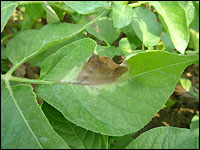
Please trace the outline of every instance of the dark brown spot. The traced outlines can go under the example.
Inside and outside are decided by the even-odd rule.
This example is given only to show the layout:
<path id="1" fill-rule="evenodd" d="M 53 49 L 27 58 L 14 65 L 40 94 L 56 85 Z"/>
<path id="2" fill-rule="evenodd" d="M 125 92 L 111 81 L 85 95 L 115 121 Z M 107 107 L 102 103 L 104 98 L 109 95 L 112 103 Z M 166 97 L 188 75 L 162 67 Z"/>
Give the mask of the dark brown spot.
<path id="1" fill-rule="evenodd" d="M 120 77 L 121 75 L 127 71 L 129 70 L 125 67 L 115 63 L 111 58 L 97 55 L 95 54 L 94 54 L 89 58 L 88 62 L 85 63 L 81 71 L 78 75 L 76 83 L 90 85 L 95 85 L 108 83 L 116 81 L 116 79 Z"/>

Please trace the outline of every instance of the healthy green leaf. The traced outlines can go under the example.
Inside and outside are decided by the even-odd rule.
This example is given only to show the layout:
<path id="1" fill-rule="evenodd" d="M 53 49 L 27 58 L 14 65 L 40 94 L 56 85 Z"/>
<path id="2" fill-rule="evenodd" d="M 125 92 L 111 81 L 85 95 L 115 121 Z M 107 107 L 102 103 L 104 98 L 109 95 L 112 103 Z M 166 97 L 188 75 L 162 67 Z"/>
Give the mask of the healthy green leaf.
<path id="1" fill-rule="evenodd" d="M 139 136 L 139 137 L 126 147 L 128 149 L 197 149 L 199 148 L 198 143 L 198 132 L 195 130 L 184 129 L 180 128 L 172 127 L 160 127 L 152 129 L 151 130 L 144 133 Z"/>
<path id="2" fill-rule="evenodd" d="M 10 17 L 13 13 L 18 4 L 19 3 L 15 1 L 11 2 L 13 1 L 2 1 L 1 4 L 1 32 L 2 32 L 6 24 Z"/>
<path id="3" fill-rule="evenodd" d="M 25 11 L 29 16 L 31 18 L 34 20 L 39 20 L 37 19 L 41 18 L 45 11 L 44 10 L 42 6 L 42 4 L 36 4 L 38 3 L 34 4 L 35 3 L 31 4 L 32 3 L 29 4 L 25 4 Z"/>
<path id="4" fill-rule="evenodd" d="M 112 15 L 113 23 L 114 27 L 119 28 L 125 27 L 126 26 L 131 23 L 132 19 L 133 11 L 131 7 L 124 5 L 118 5 L 118 6 L 113 8 L 112 11 Z"/>
<path id="5" fill-rule="evenodd" d="M 167 26 L 168 27 L 166 27 L 169 33 L 173 43 L 175 47 L 180 53 L 184 54 L 185 50 L 187 47 L 189 40 L 189 28 L 188 28 L 186 15 L 184 10 L 179 4 L 177 1 L 166 1 L 158 2 L 154 1 L 149 3 L 154 6 L 154 7 L 161 17 L 162 19 L 160 20 L 163 20 Z"/>
<path id="6" fill-rule="evenodd" d="M 121 29 L 122 32 L 125 33 L 127 38 L 128 38 L 129 42 L 131 45 L 131 49 L 135 49 L 137 47 L 142 45 L 142 42 L 141 41 L 137 36 L 134 31 L 132 27 L 132 24 L 129 24 L 129 25 Z"/>
<path id="7" fill-rule="evenodd" d="M 56 132 L 52 129 L 37 103 L 35 94 L 33 92 L 33 88 L 29 85 L 23 85 L 21 84 L 11 87 L 9 82 L 1 79 L 1 93 L 2 91 L 1 100 L 1 136 L 2 148 L 5 149 L 44 149 L 52 148 L 63 149 L 69 148 L 62 138 L 58 136 Z"/>
<path id="8" fill-rule="evenodd" d="M 38 30 L 27 30 L 18 34 L 11 40 L 9 42 L 7 45 L 6 52 L 9 59 L 14 65 L 14 68 L 22 64 L 31 58 L 48 49 L 52 47 L 60 44 L 66 41 L 70 38 L 81 32 L 83 30 L 88 26 L 95 22 L 104 12 L 103 12 L 91 21 L 86 23 L 87 24 L 72 24 L 66 23 L 50 24 L 43 27 L 42 29 Z"/>
<path id="9" fill-rule="evenodd" d="M 79 40 L 86 37 L 83 33 L 80 33 L 76 35 L 65 42 L 62 43 L 52 47 L 49 49 L 43 52 L 29 60 L 29 63 L 34 66 L 41 66 L 42 62 L 50 55 L 54 53 L 58 50 L 64 46 L 65 46 L 77 40 Z"/>
<path id="10" fill-rule="evenodd" d="M 169 33 L 165 32 L 161 37 L 161 39 L 164 43 L 167 49 L 174 49 L 175 48 L 170 37 Z"/>
<path id="11" fill-rule="evenodd" d="M 53 81 L 57 81 L 57 84 L 45 85 L 41 85 L 37 90 L 37 95 L 46 101 L 61 112 L 67 119 L 77 125 L 95 132 L 107 135 L 120 136 L 134 132 L 140 129 L 151 120 L 155 113 L 159 111 L 172 93 L 185 67 L 197 61 L 198 61 L 198 56 L 186 56 L 160 51 L 154 51 L 139 53 L 130 58 L 126 61 L 128 70 L 120 79 L 115 82 L 106 84 L 98 85 L 70 84 L 72 82 L 76 82 L 79 73 L 84 64 L 92 54 L 96 46 L 95 42 L 90 39 L 82 39 L 64 47 L 56 52 L 58 53 L 47 58 L 41 68 L 41 78 L 44 80 Z"/>
<path id="12" fill-rule="evenodd" d="M 192 29 L 199 33 L 199 13 L 198 15 L 197 11 L 195 11 L 194 18 L 191 24 L 190 25 L 190 29 Z"/>
<path id="13" fill-rule="evenodd" d="M 116 138 L 118 139 L 114 139 L 113 144 L 112 142 L 112 147 L 110 148 L 115 149 L 123 149 L 127 146 L 133 141 L 133 137 L 135 136 L 137 132 L 135 132 L 124 136 L 118 137 Z M 117 137 L 113 137 L 115 138 Z"/>
<path id="14" fill-rule="evenodd" d="M 54 129 L 66 142 L 71 148 L 76 149 L 105 149 L 106 147 L 106 142 L 107 144 L 106 137 L 107 137 L 84 129 L 70 122 L 57 110 L 50 105 L 46 103 L 43 103 L 42 108 L 44 112 L 50 123 Z"/>
<path id="15" fill-rule="evenodd" d="M 131 46 L 127 38 L 122 38 L 119 42 L 119 46 L 121 50 L 125 55 L 126 56 L 130 55 L 133 51 L 131 50 Z M 132 44 L 132 46 L 135 50 L 136 46 Z"/>
<path id="16" fill-rule="evenodd" d="M 43 5 L 46 12 L 47 23 L 50 24 L 56 23 L 60 22 L 60 20 L 56 13 L 49 5 L 45 4 Z"/>
<path id="17" fill-rule="evenodd" d="M 185 78 L 181 78 L 180 81 L 181 84 L 183 88 L 187 91 L 189 91 L 190 87 L 191 89 L 192 84 L 190 80 Z"/>
<path id="18" fill-rule="evenodd" d="M 116 53 L 118 50 L 118 48 L 113 46 L 109 47 L 98 45 L 97 46 L 96 52 L 100 55 L 102 56 L 106 56 L 112 58 L 116 55 Z"/>
<path id="19" fill-rule="evenodd" d="M 75 1 L 77 2 L 73 1 L 62 1 L 69 6 L 75 11 L 81 14 L 85 14 L 83 15 L 93 13 L 97 10 L 96 9 L 101 7 L 104 8 L 108 7 L 108 2 L 106 1 Z"/>
<path id="20" fill-rule="evenodd" d="M 199 32 L 197 32 L 192 29 L 190 29 L 190 39 L 189 46 L 194 49 L 194 50 L 199 52 Z"/>
<path id="21" fill-rule="evenodd" d="M 105 41 L 107 45 L 109 45 L 113 43 L 119 36 L 120 34 L 120 30 L 113 27 L 113 25 L 112 20 L 107 18 L 102 18 L 104 19 L 101 19 L 91 26 L 90 26 L 87 28 L 86 29 L 89 33 L 93 35 L 100 40 Z"/>
<path id="22" fill-rule="evenodd" d="M 195 11 L 195 7 L 193 5 L 192 1 L 178 1 L 180 5 L 184 8 L 187 20 L 188 26 L 190 25 L 194 18 Z"/>
<path id="23" fill-rule="evenodd" d="M 197 115 L 199 114 L 195 115 L 192 119 L 190 126 L 190 129 L 199 129 L 199 115 Z"/>
<path id="24" fill-rule="evenodd" d="M 138 7 L 134 9 L 133 10 L 133 18 L 132 25 L 133 29 L 138 37 L 143 42 L 146 47 L 151 46 L 157 45 L 160 40 L 161 33 L 163 29 L 160 23 L 157 22 L 157 19 L 155 14 L 151 11 L 145 8 Z"/>

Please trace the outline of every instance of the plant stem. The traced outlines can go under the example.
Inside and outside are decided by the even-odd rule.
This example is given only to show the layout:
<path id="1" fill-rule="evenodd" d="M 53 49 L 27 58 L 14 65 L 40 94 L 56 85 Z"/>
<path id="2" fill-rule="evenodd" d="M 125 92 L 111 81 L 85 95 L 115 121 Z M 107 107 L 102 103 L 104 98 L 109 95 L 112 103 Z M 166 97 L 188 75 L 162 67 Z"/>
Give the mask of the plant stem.
<path id="1" fill-rule="evenodd" d="M 142 50 L 144 50 L 144 44 L 142 44 Z"/>
<path id="2" fill-rule="evenodd" d="M 111 46 L 105 39 L 105 42 L 107 46 L 107 47 L 111 47 Z"/>

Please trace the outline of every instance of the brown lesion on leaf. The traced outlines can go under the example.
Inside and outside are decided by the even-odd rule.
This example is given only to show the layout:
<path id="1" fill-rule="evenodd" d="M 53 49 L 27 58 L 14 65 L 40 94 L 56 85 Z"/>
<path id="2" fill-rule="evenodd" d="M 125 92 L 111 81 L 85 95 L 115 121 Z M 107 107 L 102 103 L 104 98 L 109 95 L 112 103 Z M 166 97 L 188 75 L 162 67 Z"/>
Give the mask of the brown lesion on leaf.
<path id="1" fill-rule="evenodd" d="M 124 73 L 129 70 L 126 67 L 119 64 L 116 64 L 111 58 L 103 56 L 100 56 L 96 54 L 94 54 L 89 58 L 88 62 L 85 63 L 81 71 L 78 75 L 77 80 L 75 83 L 77 84 L 92 85 L 96 85 L 108 83 L 114 82 L 118 78 Z"/>

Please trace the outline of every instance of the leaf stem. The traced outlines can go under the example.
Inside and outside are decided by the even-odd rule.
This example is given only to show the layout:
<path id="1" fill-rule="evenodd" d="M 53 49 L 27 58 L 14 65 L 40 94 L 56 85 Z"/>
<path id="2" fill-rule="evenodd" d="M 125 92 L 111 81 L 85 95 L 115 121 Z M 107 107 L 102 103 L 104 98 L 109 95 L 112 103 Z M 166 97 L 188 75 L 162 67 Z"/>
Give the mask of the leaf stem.
<path id="1" fill-rule="evenodd" d="M 106 43 L 107 47 L 111 47 L 111 45 L 105 40 L 103 41 Z"/>
<path id="2" fill-rule="evenodd" d="M 23 78 L 12 76 L 11 77 L 10 75 L 9 80 L 13 81 L 22 82 L 30 83 L 39 84 L 51 84 L 56 82 L 53 81 L 47 81 L 35 79 L 31 79 Z"/>
<path id="3" fill-rule="evenodd" d="M 23 82 L 37 84 L 47 84 L 58 83 L 60 82 L 52 81 L 47 81 L 35 79 L 30 79 L 17 77 L 8 75 L 7 74 L 3 75 L 1 73 L 1 79 L 3 79 L 7 81 L 7 80 L 12 81 Z"/>
<path id="4" fill-rule="evenodd" d="M 144 50 L 144 44 L 142 44 L 142 50 Z"/>

